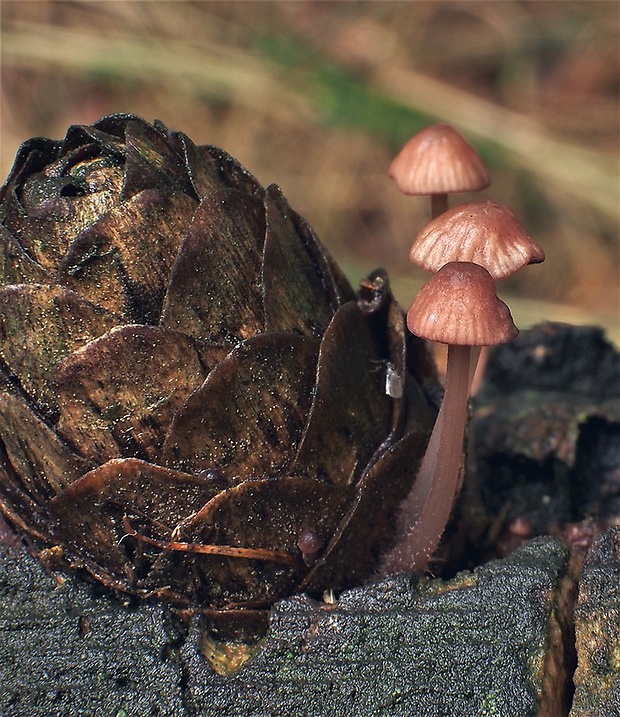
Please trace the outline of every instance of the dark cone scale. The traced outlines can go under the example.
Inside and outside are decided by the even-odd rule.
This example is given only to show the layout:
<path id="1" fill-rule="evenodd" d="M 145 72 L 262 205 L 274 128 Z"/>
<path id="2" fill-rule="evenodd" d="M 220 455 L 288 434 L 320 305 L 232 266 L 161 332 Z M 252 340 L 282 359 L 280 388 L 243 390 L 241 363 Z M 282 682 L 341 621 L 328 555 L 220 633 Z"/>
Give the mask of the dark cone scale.
<path id="1" fill-rule="evenodd" d="M 379 271 L 363 281 L 359 298 L 307 223 L 290 207 L 277 186 L 265 187 L 219 147 L 196 146 L 187 136 L 131 115 L 113 115 L 88 126 L 72 126 L 63 141 L 35 138 L 23 144 L 0 195 L 0 507 L 8 520 L 66 566 L 84 569 L 111 588 L 216 613 L 262 608 L 298 590 L 341 589 L 367 579 L 391 539 L 393 511 L 409 489 L 426 442 L 431 416 L 420 386 L 434 378 L 421 344 L 406 337 L 403 314 L 391 295 L 386 275 Z M 302 553 L 303 537 L 312 536 L 313 550 Z"/>

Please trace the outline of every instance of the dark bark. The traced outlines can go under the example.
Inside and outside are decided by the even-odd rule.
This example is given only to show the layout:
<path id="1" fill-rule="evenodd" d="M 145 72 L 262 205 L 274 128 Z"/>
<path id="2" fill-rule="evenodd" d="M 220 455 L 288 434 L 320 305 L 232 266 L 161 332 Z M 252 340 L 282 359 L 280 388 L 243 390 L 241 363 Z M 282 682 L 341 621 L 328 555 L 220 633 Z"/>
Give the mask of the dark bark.
<path id="1" fill-rule="evenodd" d="M 468 716 L 482 713 L 519 717 L 536 714 L 544 689 L 543 672 L 554 647 L 549 640 L 561 584 L 567 571 L 567 552 L 556 539 L 536 539 L 505 560 L 491 563 L 472 573 L 464 573 L 449 582 L 404 575 L 345 592 L 335 605 L 320 604 L 303 596 L 287 599 L 272 610 L 270 631 L 254 658 L 232 677 L 218 676 L 200 653 L 201 633 L 198 621 L 193 622 L 187 640 L 179 622 L 161 605 L 128 606 L 107 595 L 95 595 L 91 586 L 76 579 L 49 576 L 24 549 L 4 548 L 0 589 L 0 712 L 5 717 L 82 714 L 97 716 L 138 715 L 266 717 L 272 715 L 307 717 L 430 715 Z"/>

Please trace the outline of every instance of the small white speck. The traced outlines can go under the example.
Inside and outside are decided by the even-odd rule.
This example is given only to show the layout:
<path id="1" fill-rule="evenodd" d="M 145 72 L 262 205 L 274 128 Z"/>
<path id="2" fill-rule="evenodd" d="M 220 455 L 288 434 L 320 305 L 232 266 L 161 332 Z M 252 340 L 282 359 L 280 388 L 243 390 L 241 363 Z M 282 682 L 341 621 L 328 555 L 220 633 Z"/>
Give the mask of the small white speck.
<path id="1" fill-rule="evenodd" d="M 388 362 L 386 368 L 385 393 L 392 398 L 401 398 L 403 394 L 403 386 L 402 381 L 395 368 L 394 365 Z"/>

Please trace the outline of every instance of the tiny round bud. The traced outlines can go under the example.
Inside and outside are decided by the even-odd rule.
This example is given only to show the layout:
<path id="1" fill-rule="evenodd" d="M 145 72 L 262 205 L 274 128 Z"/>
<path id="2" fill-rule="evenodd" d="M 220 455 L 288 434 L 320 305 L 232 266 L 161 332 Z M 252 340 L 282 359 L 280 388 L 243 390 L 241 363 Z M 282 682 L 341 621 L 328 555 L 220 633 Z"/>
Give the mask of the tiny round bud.
<path id="1" fill-rule="evenodd" d="M 302 558 L 305 564 L 309 566 L 313 564 L 316 560 L 320 551 L 323 546 L 323 541 L 313 529 L 309 528 L 303 530 L 300 534 L 297 543 L 297 545 L 302 554 Z"/>

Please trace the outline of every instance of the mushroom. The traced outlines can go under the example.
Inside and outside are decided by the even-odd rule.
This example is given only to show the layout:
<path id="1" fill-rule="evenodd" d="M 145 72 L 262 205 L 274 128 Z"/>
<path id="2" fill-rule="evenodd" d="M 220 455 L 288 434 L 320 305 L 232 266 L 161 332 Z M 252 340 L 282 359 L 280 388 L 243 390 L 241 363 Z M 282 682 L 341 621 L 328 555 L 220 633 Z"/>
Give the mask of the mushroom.
<path id="1" fill-rule="evenodd" d="M 430 221 L 416 236 L 409 253 L 409 260 L 428 271 L 435 272 L 447 263 L 459 261 L 472 262 L 484 267 L 496 280 L 508 277 L 527 264 L 542 263 L 545 259 L 544 251 L 529 235 L 509 208 L 493 201 L 475 201 L 456 206 Z M 472 354 L 470 371 L 471 377 L 471 395 L 475 393 L 480 382 L 486 360 L 486 352 L 478 349 Z M 480 357 L 480 367 L 476 371 Z"/>
<path id="2" fill-rule="evenodd" d="M 505 343 L 518 334 L 508 307 L 496 296 L 494 279 L 485 268 L 469 262 L 452 262 L 445 265 L 424 285 L 407 313 L 407 325 L 411 332 L 425 339 L 448 344 L 444 398 L 413 488 L 401 506 L 398 522 L 397 543 L 384 558 L 383 569 L 388 574 L 406 570 L 424 570 L 436 549 L 447 523 L 456 494 L 461 467 L 463 441 L 467 412 L 467 402 L 470 379 L 470 359 L 472 347 Z"/>
<path id="3" fill-rule="evenodd" d="M 528 234 L 509 208 L 493 201 L 475 201 L 456 206 L 430 221 L 416 236 L 409 253 L 409 260 L 430 272 L 437 272 L 444 264 L 457 261 L 472 262 L 484 267 L 496 280 L 508 277 L 526 264 L 541 263 L 545 258 L 544 251 Z"/>
<path id="4" fill-rule="evenodd" d="M 489 186 L 490 177 L 478 153 L 457 131 L 448 125 L 437 123 L 424 128 L 407 142 L 392 162 L 389 169 L 389 175 L 405 195 L 431 195 L 432 216 L 437 217 L 448 208 L 448 193 L 471 191 L 478 191 Z"/>

